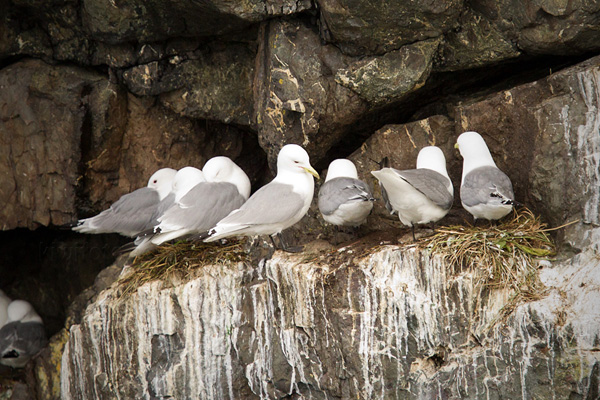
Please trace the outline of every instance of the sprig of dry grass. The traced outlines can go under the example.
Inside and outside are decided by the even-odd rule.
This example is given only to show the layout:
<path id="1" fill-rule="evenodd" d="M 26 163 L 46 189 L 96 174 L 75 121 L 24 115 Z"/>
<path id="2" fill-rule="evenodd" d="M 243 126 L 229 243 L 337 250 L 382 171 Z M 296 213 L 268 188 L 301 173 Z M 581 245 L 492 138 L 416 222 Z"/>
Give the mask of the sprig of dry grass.
<path id="1" fill-rule="evenodd" d="M 513 294 L 491 326 L 509 315 L 518 304 L 543 298 L 547 290 L 540 280 L 538 272 L 538 260 L 555 257 L 556 248 L 549 234 L 550 229 L 528 209 L 522 209 L 513 214 L 513 218 L 500 224 L 485 227 L 469 226 L 452 226 L 439 228 L 436 234 L 421 241 L 418 246 L 429 249 L 433 254 L 441 254 L 457 274 L 466 271 L 474 274 L 474 294 L 476 303 L 480 302 L 483 289 L 509 288 Z"/>
<path id="2" fill-rule="evenodd" d="M 243 241 L 233 241 L 225 245 L 199 242 L 179 241 L 174 243 L 167 243 L 160 246 L 154 251 L 135 258 L 130 267 L 133 271 L 119 281 L 122 288 L 121 297 L 135 292 L 138 288 L 146 283 L 158 280 L 165 282 L 175 277 L 184 279 L 197 269 L 209 264 L 220 264 L 244 262 L 250 258 L 243 248 Z"/>

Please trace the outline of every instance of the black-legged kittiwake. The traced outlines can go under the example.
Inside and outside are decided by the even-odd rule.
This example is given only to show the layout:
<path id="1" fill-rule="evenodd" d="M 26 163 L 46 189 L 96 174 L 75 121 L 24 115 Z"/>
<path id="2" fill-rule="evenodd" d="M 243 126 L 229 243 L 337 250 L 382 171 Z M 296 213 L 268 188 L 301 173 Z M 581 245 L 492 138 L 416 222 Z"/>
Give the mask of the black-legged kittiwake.
<path id="1" fill-rule="evenodd" d="M 31 304 L 23 300 L 15 300 L 8 306 L 8 318 L 6 323 L 0 330 L 0 364 L 6 365 L 15 368 L 21 368 L 46 345 L 47 341 L 45 330 L 41 317 L 36 313 Z"/>
<path id="2" fill-rule="evenodd" d="M 142 254 L 156 246 L 171 240 L 205 232 L 214 226 L 217 222 L 242 205 L 249 196 L 251 187 L 249 179 L 243 170 L 227 157 L 220 156 L 209 159 L 202 170 L 205 181 L 197 184 L 190 189 L 186 182 L 176 183 L 182 187 L 177 187 L 175 203 L 159 217 L 159 223 L 154 229 L 155 234 L 142 242 L 130 255 L 135 256 Z M 179 190 L 189 189 L 182 197 Z"/>
<path id="3" fill-rule="evenodd" d="M 76 232 L 97 234 L 104 233 L 118 233 L 125 236 L 134 237 L 146 230 L 152 228 L 155 223 L 156 211 L 159 203 L 170 193 L 173 180 L 177 171 L 170 168 L 164 168 L 155 172 L 150 178 L 146 187 L 138 189 L 123 196 L 106 210 L 95 216 L 90 218 L 79 220 L 76 226 L 72 228 Z"/>
<path id="4" fill-rule="evenodd" d="M 368 185 L 364 182 L 358 179 L 356 167 L 352 161 L 345 159 L 336 159 L 330 163 L 325 180 L 319 191 L 318 198 L 318 206 L 324 220 L 334 225 L 343 226 L 359 226 L 365 222 L 373 207 L 374 198 Z"/>
<path id="5" fill-rule="evenodd" d="M 454 190 L 446 169 L 446 162 L 443 152 L 437 146 L 426 146 L 418 154 L 416 169 L 399 171 L 393 168 L 384 168 L 378 171 L 371 171 L 388 193 L 389 201 L 393 209 L 398 215 L 401 222 L 405 225 L 412 227 L 413 239 L 415 239 L 414 232 L 415 224 L 424 224 L 438 221 L 446 215 L 452 206 Z"/>
<path id="6" fill-rule="evenodd" d="M 204 240 L 209 242 L 228 237 L 235 236 L 275 235 L 298 222 L 307 212 L 312 200 L 314 192 L 314 183 L 313 176 L 319 178 L 318 174 L 310 164 L 309 157 L 306 151 L 300 146 L 293 144 L 287 144 L 280 150 L 277 162 L 277 174 L 275 178 L 252 195 L 244 205 L 217 223 L 209 232 L 209 237 Z M 301 248 L 289 248 L 281 241 L 283 249 L 289 251 L 297 251 Z"/>
<path id="7" fill-rule="evenodd" d="M 476 132 L 464 132 L 459 136 L 456 145 L 463 159 L 463 166 L 460 196 L 462 205 L 476 219 L 497 220 L 507 215 L 512 209 L 515 203 L 513 189 L 510 178 L 497 167 L 483 138 Z"/>

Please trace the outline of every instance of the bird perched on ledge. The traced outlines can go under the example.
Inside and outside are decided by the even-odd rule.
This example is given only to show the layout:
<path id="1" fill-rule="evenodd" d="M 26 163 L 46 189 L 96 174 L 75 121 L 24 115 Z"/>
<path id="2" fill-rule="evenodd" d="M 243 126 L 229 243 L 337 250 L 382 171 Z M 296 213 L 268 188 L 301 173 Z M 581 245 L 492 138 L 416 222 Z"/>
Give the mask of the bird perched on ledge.
<path id="1" fill-rule="evenodd" d="M 352 161 L 345 159 L 336 159 L 330 163 L 325 181 L 319 190 L 318 199 L 318 206 L 324 220 L 334 225 L 343 226 L 359 226 L 365 222 L 373 207 L 374 198 L 368 185 L 364 182 L 358 179 L 356 167 Z"/>
<path id="2" fill-rule="evenodd" d="M 41 317 L 36 313 L 31 304 L 23 300 L 13 300 L 8 307 L 8 318 L 5 324 L 0 330 L 0 364 L 6 365 L 15 368 L 21 368 L 46 345 L 47 340 L 43 323 Z"/>
<path id="3" fill-rule="evenodd" d="M 510 178 L 497 167 L 483 138 L 476 132 L 463 132 L 458 138 L 455 148 L 458 148 L 463 159 L 463 166 L 460 196 L 462 205 L 476 220 L 480 218 L 490 220 L 496 220 L 508 215 L 515 204 L 513 189 Z"/>
<path id="4" fill-rule="evenodd" d="M 398 214 L 400 220 L 403 224 L 412 228 L 413 240 L 415 240 L 415 224 L 421 224 L 436 222 L 445 216 L 452 206 L 454 192 L 452 183 L 447 173 L 445 157 L 442 151 L 437 146 L 426 146 L 418 154 L 416 169 L 399 171 L 393 168 L 384 168 L 378 171 L 371 172 L 385 189 L 387 193 L 389 202 L 394 212 Z"/>
<path id="5" fill-rule="evenodd" d="M 175 203 L 158 218 L 159 223 L 153 228 L 152 232 L 141 240 L 136 240 L 137 247 L 131 252 L 130 256 L 136 256 L 142 254 L 167 241 L 205 232 L 232 211 L 238 208 L 245 202 L 249 195 L 251 187 L 249 179 L 243 170 L 228 157 L 218 156 L 207 161 L 202 170 L 202 179 L 196 177 L 193 170 L 180 170 L 177 174 L 175 181 Z"/>
<path id="6" fill-rule="evenodd" d="M 124 236 L 133 237 L 144 231 L 153 227 L 156 223 L 156 214 L 159 203 L 170 194 L 173 180 L 177 171 L 170 168 L 163 168 L 155 172 L 150 178 L 146 187 L 138 189 L 122 196 L 106 210 L 93 217 L 79 220 L 72 230 L 83 233 L 99 234 L 104 233 L 118 233 Z"/>
<path id="7" fill-rule="evenodd" d="M 210 242 L 223 238 L 234 236 L 270 235 L 271 239 L 273 235 L 278 235 L 282 247 L 285 251 L 296 252 L 301 251 L 303 247 L 289 247 L 282 240 L 281 232 L 299 221 L 307 212 L 312 200 L 314 192 L 314 181 L 312 176 L 319 178 L 318 174 L 310 164 L 309 157 L 306 151 L 300 146 L 293 144 L 283 146 L 278 155 L 277 166 L 277 175 L 272 181 L 258 190 L 239 208 L 220 221 L 208 233 L 208 237 L 203 241 Z"/>

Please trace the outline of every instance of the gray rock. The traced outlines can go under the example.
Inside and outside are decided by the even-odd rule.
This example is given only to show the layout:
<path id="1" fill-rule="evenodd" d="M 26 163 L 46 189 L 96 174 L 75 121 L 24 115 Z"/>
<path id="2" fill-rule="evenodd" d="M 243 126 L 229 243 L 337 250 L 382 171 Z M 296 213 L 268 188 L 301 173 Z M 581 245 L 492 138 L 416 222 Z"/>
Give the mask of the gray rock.
<path id="1" fill-rule="evenodd" d="M 428 41 L 421 41 L 411 45 L 407 45 L 396 51 L 391 51 L 380 57 L 370 57 L 351 64 L 348 69 L 339 69 L 336 74 L 336 82 L 355 91 L 362 98 L 374 106 L 379 106 L 392 103 L 399 100 L 423 86 L 428 78 L 432 68 L 433 60 L 438 48 L 439 40 L 430 40 Z"/>
<path id="2" fill-rule="evenodd" d="M 256 120 L 261 147 L 266 150 L 272 170 L 276 164 L 276 158 L 280 148 L 287 143 L 301 144 L 309 153 L 313 164 L 322 160 L 328 149 L 343 137 L 350 125 L 358 120 L 367 110 L 367 104 L 351 90 L 335 82 L 335 71 L 346 67 L 355 60 L 340 53 L 336 47 L 330 45 L 322 46 L 318 34 L 304 23 L 293 21 L 274 21 L 266 26 L 259 50 L 256 80 Z"/>
<path id="3" fill-rule="evenodd" d="M 439 257 L 387 244 L 368 254 L 353 256 L 353 247 L 338 251 L 337 262 L 324 255 L 323 262 L 307 262 L 304 255 L 290 256 L 278 253 L 263 265 L 204 265 L 189 282 L 166 288 L 161 281 L 145 285 L 125 300 L 117 300 L 117 289 L 108 289 L 87 311 L 82 323 L 71 327 L 61 369 L 62 398 L 152 398 L 159 395 L 177 398 L 271 398 L 295 395 L 310 399 L 383 397 L 416 399 L 431 398 L 441 393 L 449 398 L 543 397 L 552 393 L 561 398 L 598 391 L 597 354 L 590 352 L 582 359 L 581 352 L 594 347 L 600 327 L 593 304 L 597 301 L 600 285 L 597 274 L 591 274 L 595 249 L 562 264 L 546 267 L 541 273 L 550 293 L 542 300 L 521 305 L 503 324 L 492 324 L 511 293 L 501 288 L 480 299 L 471 286 L 469 274 L 453 275 Z"/>
<path id="4" fill-rule="evenodd" d="M 252 122 L 253 110 L 253 96 L 252 87 L 256 52 L 243 45 L 231 45 L 222 50 L 215 50 L 190 54 L 187 60 L 176 55 L 168 61 L 151 63 L 134 67 L 124 72 L 124 79 L 130 90 L 137 95 L 160 95 L 160 102 L 180 115 L 195 118 L 208 119 L 249 126 Z"/>
<path id="5" fill-rule="evenodd" d="M 471 10 L 467 10 L 460 16 L 460 25 L 457 29 L 447 32 L 439 53 L 434 69 L 440 71 L 455 71 L 482 67 L 488 65 L 493 65 L 519 56 L 521 52 L 513 42 L 502 34 L 498 27 L 485 17 Z"/>
<path id="6" fill-rule="evenodd" d="M 253 0 L 246 2 L 213 1 L 194 3 L 175 0 L 169 2 L 129 0 L 119 3 L 117 7 L 111 3 L 104 3 L 91 0 L 84 0 L 82 4 L 82 21 L 91 38 L 99 41 L 113 44 L 127 42 L 154 42 L 176 37 L 216 36 L 245 29 L 252 23 L 258 22 L 274 16 L 288 15 L 306 10 L 311 7 L 311 2 L 307 0 L 296 1 L 278 0 L 269 1 Z"/>
<path id="7" fill-rule="evenodd" d="M 584 224 L 593 224 L 598 217 L 598 193 L 595 182 L 599 181 L 600 161 L 600 140 L 596 134 L 600 117 L 597 112 L 599 92 L 600 57 L 595 57 L 574 67 L 560 71 L 534 83 L 522 85 L 493 95 L 482 101 L 456 107 L 457 133 L 468 130 L 476 130 L 484 136 L 499 168 L 506 172 L 512 180 L 517 199 L 542 215 L 551 225 L 556 226 L 569 221 L 579 220 Z M 581 233 L 579 247 L 588 242 Z"/>
<path id="8" fill-rule="evenodd" d="M 530 54 L 580 54 L 600 48 L 600 32 L 597 28 L 597 23 L 600 12 L 600 5 L 596 2 L 557 0 L 539 0 L 525 3 L 518 0 L 475 0 L 470 3 L 471 7 L 486 17 L 503 32 L 504 37 L 514 41 L 519 48 Z"/>
<path id="9" fill-rule="evenodd" d="M 427 2 L 389 2 L 363 1 L 359 2 L 348 0 L 337 1 L 331 0 L 318 0 L 323 38 L 337 45 L 345 52 L 352 55 L 381 54 L 398 49 L 403 45 L 442 36 L 446 32 L 456 27 L 458 18 L 463 9 L 463 0 L 457 0 L 445 1 L 435 0 Z"/>

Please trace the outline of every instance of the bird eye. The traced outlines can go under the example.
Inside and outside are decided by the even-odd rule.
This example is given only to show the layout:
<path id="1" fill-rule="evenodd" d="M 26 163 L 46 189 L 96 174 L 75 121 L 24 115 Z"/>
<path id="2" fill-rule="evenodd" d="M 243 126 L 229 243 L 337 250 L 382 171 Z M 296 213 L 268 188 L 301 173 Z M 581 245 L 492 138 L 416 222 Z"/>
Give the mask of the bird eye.
<path id="1" fill-rule="evenodd" d="M 300 161 L 294 160 L 294 163 L 298 164 L 299 162 Z"/>
<path id="2" fill-rule="evenodd" d="M 153 179 L 153 183 L 156 184 L 157 182 L 156 178 L 154 181 Z"/>

